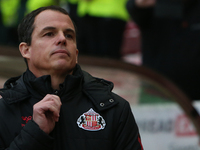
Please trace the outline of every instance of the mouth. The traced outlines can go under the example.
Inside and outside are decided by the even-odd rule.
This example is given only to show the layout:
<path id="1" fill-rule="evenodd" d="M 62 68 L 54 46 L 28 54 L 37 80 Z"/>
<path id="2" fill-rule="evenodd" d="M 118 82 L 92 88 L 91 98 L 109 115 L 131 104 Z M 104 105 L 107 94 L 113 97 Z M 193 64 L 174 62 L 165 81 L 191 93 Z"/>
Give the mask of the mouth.
<path id="1" fill-rule="evenodd" d="M 56 50 L 52 52 L 52 56 L 54 54 L 65 54 L 69 56 L 69 54 L 68 50 L 60 49 L 58 50 Z"/>

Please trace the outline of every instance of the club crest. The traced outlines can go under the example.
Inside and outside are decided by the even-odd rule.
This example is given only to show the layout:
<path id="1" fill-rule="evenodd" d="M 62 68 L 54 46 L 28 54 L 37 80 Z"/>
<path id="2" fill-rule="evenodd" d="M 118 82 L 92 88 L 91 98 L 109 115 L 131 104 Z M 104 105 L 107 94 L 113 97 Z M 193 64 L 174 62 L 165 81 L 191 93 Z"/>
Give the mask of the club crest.
<path id="1" fill-rule="evenodd" d="M 96 131 L 104 129 L 106 125 L 105 121 L 102 116 L 101 116 L 97 113 L 91 108 L 90 110 L 85 113 L 84 113 L 78 118 L 77 123 L 79 127 L 85 130 L 94 131 Z"/>

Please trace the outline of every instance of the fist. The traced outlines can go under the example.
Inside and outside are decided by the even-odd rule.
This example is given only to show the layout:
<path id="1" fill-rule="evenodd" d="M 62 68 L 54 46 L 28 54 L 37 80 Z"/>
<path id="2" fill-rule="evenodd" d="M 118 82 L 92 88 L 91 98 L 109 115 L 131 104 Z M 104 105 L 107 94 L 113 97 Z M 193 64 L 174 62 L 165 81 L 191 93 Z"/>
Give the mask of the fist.
<path id="1" fill-rule="evenodd" d="M 62 105 L 59 97 L 55 95 L 47 94 L 44 98 L 33 106 L 33 120 L 39 125 L 40 129 L 44 131 L 44 132 L 48 134 L 53 130 L 55 126 L 55 122 L 58 122 L 59 118 L 59 116 L 61 105 Z"/>

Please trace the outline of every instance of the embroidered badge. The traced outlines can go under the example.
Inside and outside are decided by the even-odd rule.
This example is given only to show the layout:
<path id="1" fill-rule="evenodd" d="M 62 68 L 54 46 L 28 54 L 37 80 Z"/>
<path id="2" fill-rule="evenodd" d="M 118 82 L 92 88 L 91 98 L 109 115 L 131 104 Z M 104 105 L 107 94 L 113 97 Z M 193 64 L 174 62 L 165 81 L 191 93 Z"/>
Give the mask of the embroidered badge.
<path id="1" fill-rule="evenodd" d="M 79 127 L 85 130 L 94 131 L 96 131 L 104 129 L 106 125 L 105 121 L 102 116 L 101 116 L 97 113 L 91 108 L 90 110 L 85 113 L 84 113 L 78 118 L 77 123 Z"/>
<path id="2" fill-rule="evenodd" d="M 23 128 L 27 122 L 32 119 L 32 116 L 28 116 L 28 117 L 23 116 L 21 117 L 24 122 L 24 125 L 22 122 L 21 125 Z"/>

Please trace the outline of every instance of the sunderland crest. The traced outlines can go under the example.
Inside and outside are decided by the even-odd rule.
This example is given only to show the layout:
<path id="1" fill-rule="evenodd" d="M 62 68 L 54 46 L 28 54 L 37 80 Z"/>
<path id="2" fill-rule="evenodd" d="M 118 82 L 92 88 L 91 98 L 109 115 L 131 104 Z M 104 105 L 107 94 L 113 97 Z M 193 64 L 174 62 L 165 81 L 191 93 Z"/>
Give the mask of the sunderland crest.
<path id="1" fill-rule="evenodd" d="M 97 113 L 91 108 L 90 110 L 85 113 L 84 113 L 78 118 L 77 123 L 79 127 L 85 130 L 94 131 L 96 131 L 104 129 L 106 125 L 105 121 L 102 116 L 101 116 Z"/>

